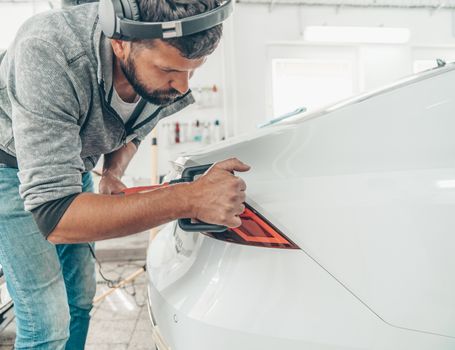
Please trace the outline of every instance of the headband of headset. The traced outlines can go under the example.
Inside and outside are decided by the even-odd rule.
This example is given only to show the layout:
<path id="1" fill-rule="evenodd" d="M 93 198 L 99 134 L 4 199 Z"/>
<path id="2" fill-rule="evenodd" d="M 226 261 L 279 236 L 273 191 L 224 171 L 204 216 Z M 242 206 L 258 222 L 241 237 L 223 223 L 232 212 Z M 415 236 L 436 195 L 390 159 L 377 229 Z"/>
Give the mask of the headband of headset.
<path id="1" fill-rule="evenodd" d="M 99 9 L 99 16 L 102 29 L 106 37 L 124 40 L 143 39 L 165 39 L 185 36 L 204 31 L 220 24 L 229 17 L 233 10 L 233 0 L 226 0 L 219 6 L 209 11 L 203 13 L 173 21 L 163 22 L 140 22 L 141 18 L 139 8 L 136 0 L 100 0 Z"/>

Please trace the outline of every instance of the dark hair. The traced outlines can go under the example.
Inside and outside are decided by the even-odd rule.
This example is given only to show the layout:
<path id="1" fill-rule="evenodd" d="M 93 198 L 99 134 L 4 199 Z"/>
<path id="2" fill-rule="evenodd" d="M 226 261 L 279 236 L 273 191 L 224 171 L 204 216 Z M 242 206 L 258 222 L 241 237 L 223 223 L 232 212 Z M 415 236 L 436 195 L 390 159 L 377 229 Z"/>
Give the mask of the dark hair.
<path id="1" fill-rule="evenodd" d="M 159 22 L 172 21 L 206 12 L 215 8 L 219 5 L 217 0 L 138 0 L 139 8 L 142 21 L 151 22 Z M 190 59 L 197 59 L 209 55 L 215 50 L 218 45 L 222 35 L 222 24 L 204 31 L 187 36 L 177 38 L 161 39 L 179 50 L 183 57 Z M 153 47 L 153 41 L 157 39 L 150 40 L 135 40 L 149 47 Z"/>

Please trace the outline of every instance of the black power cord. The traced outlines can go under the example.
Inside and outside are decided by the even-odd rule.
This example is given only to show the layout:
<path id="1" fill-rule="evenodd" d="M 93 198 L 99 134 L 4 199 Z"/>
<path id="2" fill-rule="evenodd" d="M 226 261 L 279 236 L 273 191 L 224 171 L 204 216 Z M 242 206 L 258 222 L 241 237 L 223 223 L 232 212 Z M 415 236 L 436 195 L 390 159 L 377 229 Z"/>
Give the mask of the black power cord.
<path id="1" fill-rule="evenodd" d="M 89 247 L 91 254 L 98 266 L 98 270 L 99 274 L 106 284 L 108 288 L 114 288 L 124 279 L 123 274 L 125 269 L 121 272 L 116 280 L 113 280 L 106 277 L 103 272 L 103 268 L 102 264 L 97 257 L 92 245 L 87 243 Z M 137 298 L 136 284 L 134 279 L 130 284 L 132 289 L 131 293 L 128 289 L 128 285 L 120 287 L 127 293 L 132 296 L 137 307 L 142 308 L 146 303 L 145 301 L 139 302 Z M 146 271 L 146 265 L 141 266 L 144 271 Z M 133 265 L 132 263 L 128 265 Z"/>
<path id="2" fill-rule="evenodd" d="M 98 271 L 101 277 L 106 283 L 109 288 L 113 288 L 121 279 L 119 276 L 119 280 L 115 281 L 105 277 L 102 271 L 102 265 L 100 261 L 99 261 L 91 244 L 89 243 L 87 243 L 88 245 L 92 256 L 98 265 Z"/>

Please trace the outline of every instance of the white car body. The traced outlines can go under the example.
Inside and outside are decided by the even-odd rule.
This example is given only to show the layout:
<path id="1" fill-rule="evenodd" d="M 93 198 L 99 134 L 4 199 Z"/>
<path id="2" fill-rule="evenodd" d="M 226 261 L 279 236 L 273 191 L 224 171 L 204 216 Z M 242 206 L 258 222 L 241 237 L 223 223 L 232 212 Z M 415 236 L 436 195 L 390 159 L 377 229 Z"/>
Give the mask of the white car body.
<path id="1" fill-rule="evenodd" d="M 211 163 L 230 157 L 237 157 L 252 166 L 252 170 L 241 175 L 248 185 L 246 201 L 299 246 L 299 250 L 276 249 L 228 243 L 199 233 L 184 233 L 174 222 L 164 226 L 148 250 L 149 300 L 154 326 L 154 337 L 159 349 L 188 350 L 230 350 L 234 349 L 263 350 L 344 350 L 353 349 L 398 350 L 455 350 L 455 65 L 451 64 L 409 78 L 385 88 L 297 118 L 224 143 L 180 160 L 180 166 Z"/>

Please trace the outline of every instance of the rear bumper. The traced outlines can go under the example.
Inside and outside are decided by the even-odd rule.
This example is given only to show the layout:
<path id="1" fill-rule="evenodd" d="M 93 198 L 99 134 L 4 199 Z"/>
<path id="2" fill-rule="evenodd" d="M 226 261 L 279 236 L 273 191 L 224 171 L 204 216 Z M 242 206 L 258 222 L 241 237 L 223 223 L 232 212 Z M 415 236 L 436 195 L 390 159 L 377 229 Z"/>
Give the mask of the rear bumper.
<path id="1" fill-rule="evenodd" d="M 158 350 L 169 350 L 172 349 L 168 346 L 163 337 L 156 322 L 153 312 L 150 297 L 150 293 L 148 289 L 147 302 L 147 307 L 151 324 L 152 328 L 152 338 L 154 342 L 154 343 Z"/>
<path id="2" fill-rule="evenodd" d="M 163 228 L 149 247 L 147 261 L 149 304 L 155 339 L 159 349 L 186 350 L 229 350 L 233 349 L 290 350 L 313 349 L 324 350 L 341 349 L 346 350 L 361 349 L 428 350 L 452 350 L 455 346 L 455 339 L 405 330 L 390 326 L 374 314 L 365 305 L 303 251 L 250 247 L 227 243 L 196 233 L 182 233 L 172 223 Z"/>

